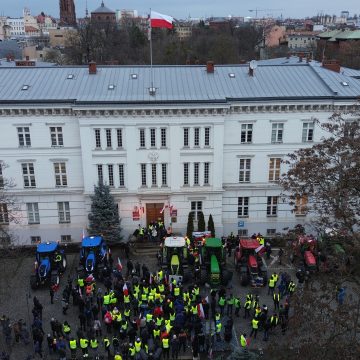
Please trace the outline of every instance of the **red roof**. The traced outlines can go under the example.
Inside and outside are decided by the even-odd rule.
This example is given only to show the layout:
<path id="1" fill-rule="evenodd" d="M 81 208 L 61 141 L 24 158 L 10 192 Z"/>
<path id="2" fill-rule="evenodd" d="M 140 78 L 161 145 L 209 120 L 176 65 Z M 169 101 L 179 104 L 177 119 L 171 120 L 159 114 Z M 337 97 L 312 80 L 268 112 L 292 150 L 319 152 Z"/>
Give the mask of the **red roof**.
<path id="1" fill-rule="evenodd" d="M 245 249 L 254 249 L 254 250 L 260 246 L 260 244 L 258 240 L 256 239 L 240 239 L 240 246 Z"/>
<path id="2" fill-rule="evenodd" d="M 40 30 L 32 26 L 25 26 L 25 32 L 37 32 Z"/>

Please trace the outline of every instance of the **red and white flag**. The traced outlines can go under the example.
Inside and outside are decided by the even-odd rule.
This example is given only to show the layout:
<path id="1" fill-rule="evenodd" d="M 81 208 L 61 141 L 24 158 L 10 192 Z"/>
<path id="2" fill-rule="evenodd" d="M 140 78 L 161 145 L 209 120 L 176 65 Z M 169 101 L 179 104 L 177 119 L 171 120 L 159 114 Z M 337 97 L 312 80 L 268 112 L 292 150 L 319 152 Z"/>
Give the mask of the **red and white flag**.
<path id="1" fill-rule="evenodd" d="M 123 291 L 124 295 L 126 295 L 127 296 L 129 292 L 128 293 L 128 288 L 125 282 L 123 286 Z"/>
<path id="2" fill-rule="evenodd" d="M 151 28 L 163 28 L 172 29 L 173 27 L 173 21 L 174 21 L 173 17 L 166 15 L 153 11 L 152 12 L 151 10 L 150 21 Z"/>
<path id="3" fill-rule="evenodd" d="M 266 249 L 265 249 L 264 245 L 260 245 L 259 247 L 255 249 L 255 252 L 260 256 L 262 256 L 265 252 Z"/>
<path id="4" fill-rule="evenodd" d="M 197 305 L 198 315 L 202 320 L 203 318 L 204 320 L 205 316 L 203 308 L 202 303 L 200 303 Z"/>
<path id="5" fill-rule="evenodd" d="M 118 260 L 117 269 L 118 271 L 122 271 L 123 267 L 120 259 L 118 256 Z"/>
<path id="6" fill-rule="evenodd" d="M 85 229 L 83 227 L 82 232 L 82 238 L 83 240 L 86 236 L 85 233 Z"/>
<path id="7" fill-rule="evenodd" d="M 154 274 L 150 273 L 149 278 L 149 284 L 151 285 L 153 282 L 153 275 Z"/>

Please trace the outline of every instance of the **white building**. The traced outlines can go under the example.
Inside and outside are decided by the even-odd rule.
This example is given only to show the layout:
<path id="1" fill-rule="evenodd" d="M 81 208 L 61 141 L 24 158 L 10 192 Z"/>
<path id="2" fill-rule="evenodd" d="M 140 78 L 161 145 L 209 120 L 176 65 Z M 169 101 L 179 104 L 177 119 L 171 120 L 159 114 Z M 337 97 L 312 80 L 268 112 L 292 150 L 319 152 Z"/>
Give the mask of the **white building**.
<path id="1" fill-rule="evenodd" d="M 0 68 L 0 112 L 1 120 L 0 143 L 1 176 L 12 179 L 16 185 L 12 190 L 21 208 L 17 217 L 21 224 L 9 224 L 21 243 L 50 240 L 79 241 L 87 220 L 93 186 L 101 179 L 112 186 L 112 191 L 118 204 L 125 237 L 137 227 L 163 216 L 167 227 L 171 221 L 175 232 L 185 232 L 189 211 L 204 211 L 206 222 L 209 215 L 213 216 L 217 235 L 228 234 L 232 231 L 250 235 L 254 232 L 272 234 L 307 220 L 300 203 L 296 214 L 281 199 L 277 180 L 283 170 L 279 160 L 300 147 L 311 145 L 323 136 L 319 127 L 314 124 L 314 117 L 325 122 L 335 109 L 342 110 L 353 108 L 360 91 L 360 81 L 304 62 L 293 65 L 260 65 L 250 77 L 247 65 L 231 66 L 215 66 L 214 72 L 204 66 L 155 66 L 153 70 L 154 88 L 150 87 L 151 73 L 148 66 L 95 67 L 13 68 Z M 7 223 L 6 208 L 0 206 L 0 222 Z"/>
<path id="2" fill-rule="evenodd" d="M 14 38 L 24 36 L 25 34 L 25 27 L 24 18 L 7 18 L 6 23 L 10 28 L 10 37 Z"/>

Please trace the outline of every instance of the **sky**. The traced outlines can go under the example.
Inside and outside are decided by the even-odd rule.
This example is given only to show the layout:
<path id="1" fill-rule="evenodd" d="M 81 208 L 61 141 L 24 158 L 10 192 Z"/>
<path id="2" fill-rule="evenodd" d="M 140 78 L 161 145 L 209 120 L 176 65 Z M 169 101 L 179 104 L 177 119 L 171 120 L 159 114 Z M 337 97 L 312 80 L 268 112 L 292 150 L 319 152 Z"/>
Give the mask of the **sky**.
<path id="1" fill-rule="evenodd" d="M 153 0 L 104 0 L 105 5 L 112 10 L 123 9 L 138 10 L 139 15 L 148 14 L 150 6 L 155 11 L 166 14 L 178 19 L 185 19 L 190 16 L 194 18 L 200 18 L 214 16 L 251 16 L 255 17 L 255 12 L 249 12 L 249 9 L 258 9 L 258 17 L 269 16 L 278 17 L 283 16 L 283 18 L 292 17 L 296 18 L 316 15 L 321 12 L 323 13 L 339 15 L 341 11 L 345 10 L 349 11 L 351 16 L 353 13 L 360 14 L 360 0 L 354 0 L 333 1 L 325 0 L 302 0 L 295 2 L 287 0 L 254 0 L 250 1 L 240 0 Z M 12 17 L 18 17 L 22 16 L 22 8 L 27 7 L 31 10 L 31 14 L 36 15 L 43 11 L 45 13 L 57 18 L 59 17 L 59 0 L 0 0 L 0 15 L 4 15 Z M 86 1 L 90 12 L 100 6 L 102 0 L 75 0 L 76 13 L 77 17 L 85 17 Z"/>

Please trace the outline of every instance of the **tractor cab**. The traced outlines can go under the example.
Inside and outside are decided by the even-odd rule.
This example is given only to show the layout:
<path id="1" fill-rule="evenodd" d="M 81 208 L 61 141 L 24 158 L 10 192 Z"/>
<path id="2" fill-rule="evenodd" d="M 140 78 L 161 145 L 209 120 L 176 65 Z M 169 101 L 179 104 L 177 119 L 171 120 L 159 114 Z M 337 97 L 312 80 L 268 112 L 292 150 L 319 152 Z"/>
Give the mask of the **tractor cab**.
<path id="1" fill-rule="evenodd" d="M 187 258 L 187 249 L 185 239 L 184 237 L 166 237 L 164 243 L 162 254 L 163 264 L 166 265 L 171 275 L 183 275 L 183 265 Z"/>
<path id="2" fill-rule="evenodd" d="M 30 285 L 32 289 L 36 289 L 40 286 L 48 283 L 57 284 L 59 283 L 59 276 L 66 271 L 67 262 L 64 250 L 62 250 L 57 242 L 47 242 L 45 243 L 41 243 L 37 246 L 35 258 L 35 272 L 30 277 Z"/>
<path id="3" fill-rule="evenodd" d="M 88 236 L 83 239 L 81 248 L 80 253 L 80 261 L 86 273 L 92 273 L 96 271 L 99 264 L 103 262 L 107 254 L 108 249 L 105 240 L 100 236 Z"/>
<path id="4" fill-rule="evenodd" d="M 201 279 L 202 282 L 207 281 L 212 285 L 217 286 L 221 284 L 226 285 L 231 278 L 231 274 L 225 269 L 226 265 L 226 258 L 225 251 L 221 239 L 217 238 L 206 238 L 205 244 L 202 248 L 201 256 L 202 270 L 203 270 L 201 275 L 203 279 Z"/>

